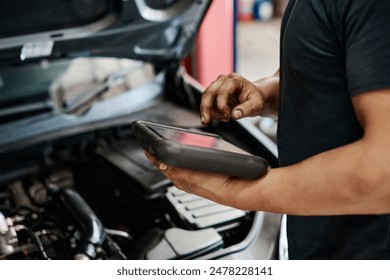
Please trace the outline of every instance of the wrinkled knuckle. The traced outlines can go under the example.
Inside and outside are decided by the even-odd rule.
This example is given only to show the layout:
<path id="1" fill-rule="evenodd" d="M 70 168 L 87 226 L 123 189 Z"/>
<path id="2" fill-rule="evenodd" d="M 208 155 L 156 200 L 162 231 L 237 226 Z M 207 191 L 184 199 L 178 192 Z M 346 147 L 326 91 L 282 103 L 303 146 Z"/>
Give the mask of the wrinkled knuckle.
<path id="1" fill-rule="evenodd" d="M 239 81 L 242 77 L 242 76 L 234 72 L 229 74 L 229 78 L 234 81 Z"/>
<path id="2" fill-rule="evenodd" d="M 219 80 L 224 79 L 222 80 L 226 79 L 226 75 L 224 74 L 222 74 L 218 76 L 217 80 Z"/>
<path id="3" fill-rule="evenodd" d="M 234 74 L 231 79 L 231 81 L 235 88 L 242 88 L 243 82 L 243 77 L 238 74 Z"/>
<path id="4" fill-rule="evenodd" d="M 229 80 L 230 79 L 234 79 L 235 78 L 237 74 L 233 72 L 229 74 L 228 75 Z"/>

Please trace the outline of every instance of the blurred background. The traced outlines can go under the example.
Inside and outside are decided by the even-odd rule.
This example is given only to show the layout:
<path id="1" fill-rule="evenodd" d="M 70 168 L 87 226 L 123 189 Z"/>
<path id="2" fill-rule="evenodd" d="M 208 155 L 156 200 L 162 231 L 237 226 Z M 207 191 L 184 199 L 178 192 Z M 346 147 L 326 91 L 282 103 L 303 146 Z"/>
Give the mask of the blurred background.
<path id="1" fill-rule="evenodd" d="M 272 75 L 279 67 L 279 38 L 281 18 L 289 0 L 214 0 L 201 27 L 194 51 L 186 61 L 188 71 L 203 85 L 206 86 L 216 79 L 220 74 L 226 74 L 232 72 L 236 72 L 244 76 L 251 81 L 268 75 Z"/>
<path id="2" fill-rule="evenodd" d="M 201 26 L 195 47 L 193 52 L 185 61 L 187 71 L 205 87 L 206 87 L 220 75 L 236 72 L 252 81 L 274 74 L 279 67 L 279 50 L 281 19 L 289 0 L 214 0 Z M 253 123 L 276 142 L 276 121 L 263 118 L 253 118 Z"/>

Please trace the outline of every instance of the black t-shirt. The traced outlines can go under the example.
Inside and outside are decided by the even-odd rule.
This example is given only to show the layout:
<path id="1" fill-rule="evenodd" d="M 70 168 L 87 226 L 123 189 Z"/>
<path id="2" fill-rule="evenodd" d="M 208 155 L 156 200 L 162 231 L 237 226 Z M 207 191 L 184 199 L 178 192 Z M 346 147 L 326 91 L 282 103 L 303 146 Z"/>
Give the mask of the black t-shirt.
<path id="1" fill-rule="evenodd" d="M 362 137 L 363 132 L 356 118 L 351 101 L 353 96 L 373 90 L 390 88 L 390 1 L 386 0 L 290 0 L 282 23 L 281 44 L 281 59 L 280 106 L 278 126 L 278 144 L 280 165 L 285 166 L 297 163 L 311 156 L 355 141 Z M 290 259 L 390 259 L 390 215 L 366 216 L 344 216 L 318 217 L 288 216 L 287 229 Z"/>

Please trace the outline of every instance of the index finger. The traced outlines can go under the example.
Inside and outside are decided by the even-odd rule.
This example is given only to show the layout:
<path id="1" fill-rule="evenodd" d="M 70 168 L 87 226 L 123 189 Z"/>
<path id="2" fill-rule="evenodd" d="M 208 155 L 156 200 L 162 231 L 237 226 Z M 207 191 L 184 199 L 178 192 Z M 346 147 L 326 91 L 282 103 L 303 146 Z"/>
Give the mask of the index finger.
<path id="1" fill-rule="evenodd" d="M 201 120 L 202 124 L 206 125 L 210 123 L 211 119 L 211 112 L 213 108 L 216 101 L 217 95 L 217 91 L 223 82 L 223 79 L 221 75 L 220 77 L 207 87 L 205 91 L 203 92 L 200 107 L 200 112 Z"/>

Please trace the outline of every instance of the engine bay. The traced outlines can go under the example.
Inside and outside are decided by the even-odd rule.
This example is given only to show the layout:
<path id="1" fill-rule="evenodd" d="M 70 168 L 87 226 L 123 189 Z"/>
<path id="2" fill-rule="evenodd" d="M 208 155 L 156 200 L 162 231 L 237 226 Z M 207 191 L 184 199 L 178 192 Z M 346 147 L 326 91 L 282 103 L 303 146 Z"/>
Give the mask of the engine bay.
<path id="1" fill-rule="evenodd" d="M 198 112 L 202 89 L 188 79 L 181 63 L 192 51 L 197 33 L 211 1 L 168 1 L 164 4 L 157 4 L 153 1 L 101 1 L 84 3 L 81 8 L 72 1 L 60 9 L 50 1 L 38 7 L 24 0 L 26 8 L 16 15 L 12 12 L 15 4 L 5 3 L 8 26 L 1 37 L 0 102 L 0 259 L 40 260 L 73 259 L 216 259 L 228 257 L 235 258 L 269 258 L 273 256 L 279 228 L 279 217 L 229 208 L 178 190 L 146 159 L 142 149 L 136 144 L 129 125 L 133 120 L 143 120 L 187 128 L 200 128 Z M 266 158 L 273 167 L 277 165 L 276 155 L 265 143 L 269 139 L 261 139 L 233 121 L 231 124 L 217 124 L 206 131 L 218 134 L 249 152 Z M 263 226 L 268 216 L 271 224 Z M 32 26 L 30 17 L 38 19 Z"/>
<path id="2" fill-rule="evenodd" d="M 0 259 L 194 259 L 220 251 L 244 240 L 252 226 L 255 214 L 217 204 L 211 201 L 178 190 L 147 160 L 142 150 L 135 141 L 128 126 L 69 137 L 46 146 L 23 151 L 24 171 L 16 153 L 10 158 L 8 176 L 3 176 L 0 192 Z M 18 163 L 18 169 L 13 169 L 13 163 Z"/>

